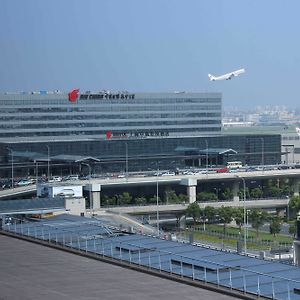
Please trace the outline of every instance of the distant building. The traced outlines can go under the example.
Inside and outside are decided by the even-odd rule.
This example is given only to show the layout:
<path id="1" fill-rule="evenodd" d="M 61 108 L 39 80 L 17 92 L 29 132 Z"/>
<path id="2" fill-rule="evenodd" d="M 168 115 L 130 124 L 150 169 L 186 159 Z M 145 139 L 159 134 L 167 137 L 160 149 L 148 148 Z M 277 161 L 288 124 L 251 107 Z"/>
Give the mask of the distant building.
<path id="1" fill-rule="evenodd" d="M 50 174 L 62 174 L 79 173 L 84 161 L 90 161 L 94 172 L 116 172 L 146 170 L 161 168 L 167 169 L 192 166 L 204 166 L 208 154 L 210 165 L 222 165 L 228 160 L 241 160 L 247 164 L 260 164 L 262 148 L 260 135 L 223 136 L 221 129 L 222 93 L 144 93 L 114 92 L 108 91 L 79 93 L 79 89 L 69 93 L 56 92 L 8 93 L 0 95 L 0 150 L 1 176 L 10 177 L 13 165 L 15 166 L 14 175 L 18 176 L 47 174 L 50 168 Z M 265 163 L 280 163 L 280 135 L 265 135 L 264 151 Z"/>

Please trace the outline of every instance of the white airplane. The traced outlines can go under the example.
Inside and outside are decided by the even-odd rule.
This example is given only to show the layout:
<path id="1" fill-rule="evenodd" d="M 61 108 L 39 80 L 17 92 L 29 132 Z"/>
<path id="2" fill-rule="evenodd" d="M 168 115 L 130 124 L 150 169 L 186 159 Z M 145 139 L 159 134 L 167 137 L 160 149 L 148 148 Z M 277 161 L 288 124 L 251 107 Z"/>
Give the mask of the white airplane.
<path id="1" fill-rule="evenodd" d="M 209 79 L 211 80 L 209 81 L 224 80 L 228 80 L 232 78 L 233 77 L 239 76 L 240 74 L 245 73 L 245 69 L 240 69 L 226 74 L 224 75 L 218 76 L 214 76 L 210 74 L 208 74 Z"/>

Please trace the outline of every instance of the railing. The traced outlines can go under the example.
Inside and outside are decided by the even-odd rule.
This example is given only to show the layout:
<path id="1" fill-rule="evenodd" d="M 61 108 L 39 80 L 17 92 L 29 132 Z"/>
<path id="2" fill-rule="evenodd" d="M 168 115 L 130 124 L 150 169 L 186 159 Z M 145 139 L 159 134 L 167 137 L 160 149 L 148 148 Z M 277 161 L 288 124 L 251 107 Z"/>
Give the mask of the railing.
<path id="1" fill-rule="evenodd" d="M 23 223 L 19 224 L 16 223 L 4 225 L 3 230 L 19 235 L 27 236 L 47 242 L 51 244 L 55 244 L 82 252 L 96 255 L 120 261 L 161 272 L 167 273 L 171 276 L 178 276 L 190 279 L 194 281 L 201 281 L 206 283 L 210 283 L 230 289 L 252 294 L 258 296 L 262 296 L 274 299 L 285 299 L 289 300 L 298 299 L 294 291 L 300 286 L 300 281 L 280 276 L 270 275 L 255 271 L 232 264 L 224 264 L 211 261 L 207 259 L 192 258 L 186 255 L 178 254 L 149 246 L 141 246 L 141 244 L 132 243 L 117 241 L 112 238 L 105 238 L 98 235 L 90 235 L 65 229 L 63 227 L 59 229 L 55 226 L 51 226 L 44 224 Z"/>

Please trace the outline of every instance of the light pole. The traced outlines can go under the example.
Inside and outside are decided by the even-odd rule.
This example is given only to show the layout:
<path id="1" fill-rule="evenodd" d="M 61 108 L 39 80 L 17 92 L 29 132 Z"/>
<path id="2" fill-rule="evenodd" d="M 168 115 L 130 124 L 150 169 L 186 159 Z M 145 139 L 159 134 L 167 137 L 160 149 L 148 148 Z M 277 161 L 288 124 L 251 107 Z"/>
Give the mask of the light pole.
<path id="1" fill-rule="evenodd" d="M 50 179 L 50 149 L 49 145 L 46 145 L 47 149 L 47 172 L 48 182 Z"/>
<path id="2" fill-rule="evenodd" d="M 14 161 L 13 150 L 11 148 L 7 147 L 7 150 L 10 151 L 11 155 L 11 188 L 14 188 Z"/>
<path id="3" fill-rule="evenodd" d="M 246 187 L 245 178 L 240 176 L 236 176 L 236 178 L 238 178 L 242 180 L 243 182 L 243 209 L 244 217 L 243 215 L 244 231 L 244 250 L 245 256 L 247 253 L 247 242 L 246 231 L 247 221 L 246 204 Z"/>
<path id="4" fill-rule="evenodd" d="M 34 160 L 34 162 L 36 165 L 36 171 L 35 169 L 36 177 L 36 184 L 37 194 L 38 192 L 38 161 L 36 160 Z"/>

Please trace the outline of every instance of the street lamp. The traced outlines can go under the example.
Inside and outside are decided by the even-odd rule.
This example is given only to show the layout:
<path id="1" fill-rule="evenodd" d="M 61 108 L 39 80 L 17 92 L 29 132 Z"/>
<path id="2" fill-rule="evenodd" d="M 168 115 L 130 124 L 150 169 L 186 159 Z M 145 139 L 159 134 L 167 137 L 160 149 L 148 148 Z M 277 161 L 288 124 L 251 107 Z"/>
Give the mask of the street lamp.
<path id="1" fill-rule="evenodd" d="M 246 211 L 246 187 L 245 178 L 240 176 L 235 175 L 237 176 L 234 177 L 241 179 L 243 182 L 243 210 L 244 216 L 243 220 L 244 226 L 244 250 L 245 256 L 247 253 L 247 248 L 246 231 L 247 216 Z"/>
<path id="2" fill-rule="evenodd" d="M 46 145 L 47 149 L 47 172 L 48 182 L 50 179 L 50 149 L 49 145 Z"/>
<path id="3" fill-rule="evenodd" d="M 11 156 L 11 187 L 14 188 L 14 161 L 13 150 L 10 148 L 8 147 L 6 148 L 9 152 L 10 150 Z"/>

